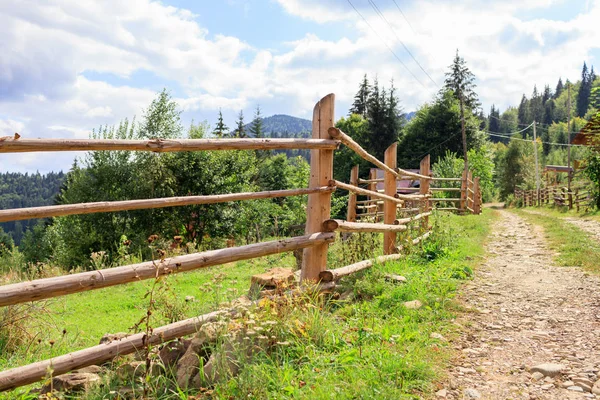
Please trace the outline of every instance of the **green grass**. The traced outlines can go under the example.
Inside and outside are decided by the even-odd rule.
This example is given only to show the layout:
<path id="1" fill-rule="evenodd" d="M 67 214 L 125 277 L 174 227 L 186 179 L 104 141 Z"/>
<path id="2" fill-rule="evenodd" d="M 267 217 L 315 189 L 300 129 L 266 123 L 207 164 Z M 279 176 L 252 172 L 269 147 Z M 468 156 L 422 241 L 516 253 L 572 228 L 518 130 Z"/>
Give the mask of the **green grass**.
<path id="1" fill-rule="evenodd" d="M 47 312 L 39 314 L 37 319 L 31 323 L 31 330 L 35 337 L 33 343 L 8 357 L 0 354 L 0 369 L 15 367 L 98 344 L 100 338 L 106 333 L 133 332 L 130 328 L 146 314 L 148 299 L 144 297 L 152 285 L 152 281 L 143 281 L 135 283 L 80 293 L 49 300 L 46 306 Z M 169 289 L 159 296 L 158 303 L 159 312 L 155 313 L 153 326 L 159 326 L 171 322 L 169 317 L 186 318 L 202 314 L 216 309 L 220 303 L 247 293 L 251 276 L 265 271 L 275 266 L 291 267 L 295 261 L 292 255 L 278 255 L 181 274 L 169 276 L 166 281 Z M 195 302 L 185 302 L 185 296 L 195 296 Z"/>
<path id="2" fill-rule="evenodd" d="M 537 208 L 537 211 L 545 215 L 527 213 L 526 211 L 518 210 L 516 212 L 530 223 L 541 226 L 544 230 L 545 237 L 551 249 L 558 253 L 555 259 L 558 264 L 562 266 L 577 266 L 582 267 L 591 272 L 600 273 L 600 243 L 590 237 L 588 233 L 568 222 L 560 219 L 566 215 L 557 209 Z M 570 216 L 576 216 L 576 214 L 569 212 Z"/>
<path id="3" fill-rule="evenodd" d="M 215 398 L 319 399 L 336 398 L 419 399 L 430 395 L 436 388 L 435 382 L 441 380 L 453 351 L 446 341 L 431 338 L 430 333 L 437 332 L 451 339 L 456 333 L 452 321 L 458 309 L 453 299 L 462 281 L 468 279 L 484 254 L 483 246 L 496 213 L 486 209 L 481 216 L 444 215 L 435 217 L 436 233 L 421 247 L 414 248 L 406 258 L 375 267 L 357 276 L 345 278 L 341 284 L 353 293 L 353 301 L 329 301 L 323 305 L 317 298 L 295 307 L 290 307 L 274 316 L 274 304 L 264 304 L 254 311 L 256 320 L 277 319 L 277 339 L 290 342 L 289 346 L 258 354 L 244 366 L 239 375 L 215 387 L 211 395 Z M 145 314 L 147 299 L 143 298 L 151 283 L 140 282 L 63 297 L 50 303 L 51 327 L 40 333 L 41 342 L 6 359 L 0 356 L 0 368 L 5 369 L 97 344 L 100 337 L 107 332 L 126 331 Z M 278 266 L 292 266 L 295 260 L 290 255 L 265 258 L 169 277 L 166 310 L 181 306 L 181 316 L 197 315 L 215 309 L 220 302 L 239 296 L 248 290 L 250 275 Z M 344 261 L 357 256 L 355 249 L 341 248 L 349 245 L 338 241 L 331 250 L 334 267 L 345 265 Z M 89 399 L 111 398 L 110 391 L 115 387 L 110 383 L 88 394 Z M 385 273 L 395 273 L 407 277 L 408 284 L 396 284 L 385 281 Z M 417 299 L 424 304 L 420 310 L 405 309 L 403 302 Z M 366 247 L 358 250 L 378 252 L 376 240 L 372 240 Z M 174 392 L 161 392 L 156 398 L 181 398 Z M 195 296 L 196 302 L 186 304 L 182 299 L 189 295 Z M 167 322 L 164 316 L 153 322 L 154 327 Z M 9 394 L 9 398 L 18 398 L 22 389 Z"/>

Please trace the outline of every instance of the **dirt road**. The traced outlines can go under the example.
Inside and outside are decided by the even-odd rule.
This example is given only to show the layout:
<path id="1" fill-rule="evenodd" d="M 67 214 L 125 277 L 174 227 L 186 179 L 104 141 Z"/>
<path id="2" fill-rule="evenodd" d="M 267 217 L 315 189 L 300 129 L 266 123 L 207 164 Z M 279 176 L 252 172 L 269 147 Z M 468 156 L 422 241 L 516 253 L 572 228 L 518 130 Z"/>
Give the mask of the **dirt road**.
<path id="1" fill-rule="evenodd" d="M 500 217 L 488 246 L 489 255 L 485 263 L 476 271 L 474 280 L 467 285 L 461 294 L 462 303 L 470 310 L 456 322 L 464 327 L 464 333 L 453 345 L 462 352 L 450 373 L 450 379 L 446 388 L 436 394 L 437 398 L 460 399 L 566 399 L 600 398 L 600 278 L 588 274 L 577 268 L 553 266 L 551 253 L 545 245 L 540 227 L 529 224 L 515 214 L 500 209 Z"/>

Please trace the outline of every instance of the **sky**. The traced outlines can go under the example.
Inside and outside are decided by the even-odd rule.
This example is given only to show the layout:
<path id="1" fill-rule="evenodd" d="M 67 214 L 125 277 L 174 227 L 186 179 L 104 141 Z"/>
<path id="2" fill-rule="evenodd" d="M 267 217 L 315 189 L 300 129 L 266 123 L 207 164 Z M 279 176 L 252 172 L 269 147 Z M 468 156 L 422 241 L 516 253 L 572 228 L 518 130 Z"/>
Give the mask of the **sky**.
<path id="1" fill-rule="evenodd" d="M 328 93 L 336 93 L 336 118 L 346 115 L 364 73 L 387 87 L 393 79 L 404 111 L 414 111 L 424 103 L 432 100 L 443 83 L 444 74 L 458 49 L 477 79 L 477 91 L 487 114 L 493 103 L 502 110 L 511 105 L 517 105 L 523 93 L 530 95 L 534 86 L 556 85 L 558 78 L 579 80 L 583 62 L 600 67 L 600 0 L 232 0 L 100 0 L 0 0 L 0 136 L 19 134 L 25 138 L 87 138 L 92 129 L 140 116 L 160 90 L 167 88 L 181 107 L 183 123 L 205 120 L 214 125 L 220 108 L 229 127 L 242 109 L 248 122 L 259 105 L 263 115 L 286 114 L 309 119 L 314 104 Z M 25 172 L 69 170 L 75 153 L 25 153 L 16 155 L 0 153 L 0 170 Z"/>

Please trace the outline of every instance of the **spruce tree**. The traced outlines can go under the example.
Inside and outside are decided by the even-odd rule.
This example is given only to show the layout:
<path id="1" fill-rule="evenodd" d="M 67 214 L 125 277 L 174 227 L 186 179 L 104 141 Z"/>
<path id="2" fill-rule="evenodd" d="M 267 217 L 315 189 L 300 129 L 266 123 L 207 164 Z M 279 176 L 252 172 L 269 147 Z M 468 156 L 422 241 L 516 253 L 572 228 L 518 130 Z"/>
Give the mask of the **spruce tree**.
<path id="1" fill-rule="evenodd" d="M 534 120 L 538 122 L 542 121 L 544 116 L 543 98 L 537 90 L 537 86 L 534 85 L 534 90 L 531 99 L 529 103 L 530 113 L 530 117 L 532 121 Z"/>
<path id="2" fill-rule="evenodd" d="M 523 94 L 521 102 L 518 108 L 518 123 L 522 125 L 527 125 L 531 123 L 530 109 L 529 105 L 529 101 L 525 95 L 526 94 Z"/>
<path id="3" fill-rule="evenodd" d="M 370 97 L 371 91 L 369 83 L 366 74 L 365 74 L 361 83 L 359 89 L 354 98 L 354 101 L 349 111 L 349 114 L 356 114 L 360 115 L 364 118 L 367 118 L 369 97 Z"/>
<path id="4" fill-rule="evenodd" d="M 254 117 L 252 122 L 250 126 L 250 136 L 257 138 L 263 138 L 264 136 L 263 126 L 263 122 L 259 105 L 257 105 Z M 258 160 L 263 160 L 268 157 L 272 153 L 268 150 L 256 150 L 255 154 Z"/>
<path id="5" fill-rule="evenodd" d="M 255 112 L 254 118 L 251 124 L 250 129 L 251 137 L 259 138 L 263 138 L 264 137 L 263 126 L 263 122 L 259 105 L 257 105 Z"/>
<path id="6" fill-rule="evenodd" d="M 552 93 L 550 88 L 549 85 L 545 85 L 544 91 L 542 97 L 542 101 L 544 105 L 546 104 L 548 100 L 552 99 Z"/>
<path id="7" fill-rule="evenodd" d="M 591 90 L 590 74 L 587 67 L 586 63 L 584 61 L 582 72 L 582 79 L 577 97 L 576 110 L 576 115 L 580 117 L 586 116 L 585 115 L 589 106 Z"/>
<path id="8" fill-rule="evenodd" d="M 463 101 L 465 106 L 474 113 L 476 113 L 481 104 L 475 91 L 476 86 L 474 82 L 475 78 L 474 74 L 470 71 L 465 62 L 464 58 L 460 57 L 457 49 L 456 55 L 450 68 L 450 72 L 446 73 L 445 86 L 445 90 L 452 90 L 456 98 Z"/>
<path id="9" fill-rule="evenodd" d="M 564 89 L 564 85 L 561 78 L 560 77 L 556 87 L 554 95 L 554 99 L 558 98 L 563 91 Z"/>
<path id="10" fill-rule="evenodd" d="M 219 115 L 217 123 L 214 130 L 213 129 L 213 133 L 216 137 L 221 138 L 228 135 L 229 129 L 224 123 L 221 109 L 219 109 Z"/>
<path id="11" fill-rule="evenodd" d="M 500 116 L 499 109 L 495 109 L 495 105 L 492 105 L 489 116 L 488 129 L 489 131 L 494 132 L 500 132 Z"/>
<path id="12" fill-rule="evenodd" d="M 243 109 L 242 111 L 241 109 L 238 115 L 238 119 L 236 122 L 236 128 L 234 132 L 236 138 L 243 138 L 247 137 L 247 136 L 245 131 Z"/>

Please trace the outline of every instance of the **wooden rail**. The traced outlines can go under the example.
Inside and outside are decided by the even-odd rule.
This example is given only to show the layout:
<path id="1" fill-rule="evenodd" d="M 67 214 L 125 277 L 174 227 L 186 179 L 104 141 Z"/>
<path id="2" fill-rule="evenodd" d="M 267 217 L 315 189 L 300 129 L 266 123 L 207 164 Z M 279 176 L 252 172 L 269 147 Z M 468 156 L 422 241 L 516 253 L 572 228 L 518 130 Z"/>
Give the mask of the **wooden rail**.
<path id="1" fill-rule="evenodd" d="M 333 180 L 328 183 L 340 189 L 346 190 L 365 195 L 377 198 L 382 200 L 386 200 L 394 202 L 398 204 L 404 204 L 403 200 L 380 193 L 344 183 L 336 180 Z"/>
<path id="2" fill-rule="evenodd" d="M 387 261 L 400 259 L 405 256 L 401 254 L 391 254 L 389 255 L 380 256 L 372 260 L 366 260 L 359 262 L 343 267 L 337 269 L 322 271 L 319 276 L 320 280 L 323 282 L 329 282 L 336 281 L 345 276 L 367 269 L 371 267 L 376 263 L 383 263 Z"/>
<path id="3" fill-rule="evenodd" d="M 336 127 L 329 128 L 329 133 L 332 138 L 338 139 L 345 145 L 351 149 L 367 161 L 392 174 L 400 179 L 405 176 L 421 179 L 431 179 L 431 177 L 415 173 L 398 168 L 394 169 L 389 167 L 375 157 L 371 155 L 365 150 L 349 136 Z"/>
<path id="4" fill-rule="evenodd" d="M 40 152 L 57 151 L 114 151 L 118 150 L 127 151 L 171 152 L 188 151 L 227 150 L 266 150 L 289 149 L 318 149 L 333 150 L 338 147 L 339 141 L 327 139 L 280 139 L 260 138 L 216 139 L 161 139 L 139 140 L 104 139 L 11 139 L 0 141 L 0 153 Z"/>
<path id="5" fill-rule="evenodd" d="M 191 318 L 160 327 L 154 328 L 148 340 L 145 332 L 135 334 L 106 344 L 102 344 L 53 358 L 0 372 L 0 391 L 5 391 L 42 380 L 47 377 L 49 370 L 55 376 L 92 365 L 98 365 L 112 360 L 116 357 L 142 351 L 147 340 L 149 344 L 155 345 L 197 332 L 203 324 L 216 321 L 228 312 L 222 311 L 216 311 L 197 317 Z"/>
<path id="6" fill-rule="evenodd" d="M 221 203 L 235 201 L 283 197 L 302 195 L 334 191 L 335 187 L 326 186 L 317 188 L 281 190 L 201 196 L 188 196 L 151 199 L 84 203 L 25 208 L 0 210 L 0 222 L 23 220 L 81 214 L 86 214 L 102 212 L 109 212 L 180 206 Z"/>
<path id="7" fill-rule="evenodd" d="M 315 233 L 292 238 L 209 251 L 153 261 L 124 266 L 36 280 L 0 286 L 0 306 L 6 306 L 31 301 L 41 300 L 84 291 L 92 290 L 148 279 L 154 279 L 158 276 L 189 271 L 212 266 L 305 248 L 314 247 L 335 241 L 335 233 Z"/>
<path id="8" fill-rule="evenodd" d="M 332 219 L 331 220 L 325 221 L 323 225 L 323 230 L 326 232 L 342 231 L 343 232 L 377 232 L 381 233 L 390 232 L 400 232 L 405 231 L 409 228 L 405 225 L 395 224 L 363 223 L 353 222 Z"/>

